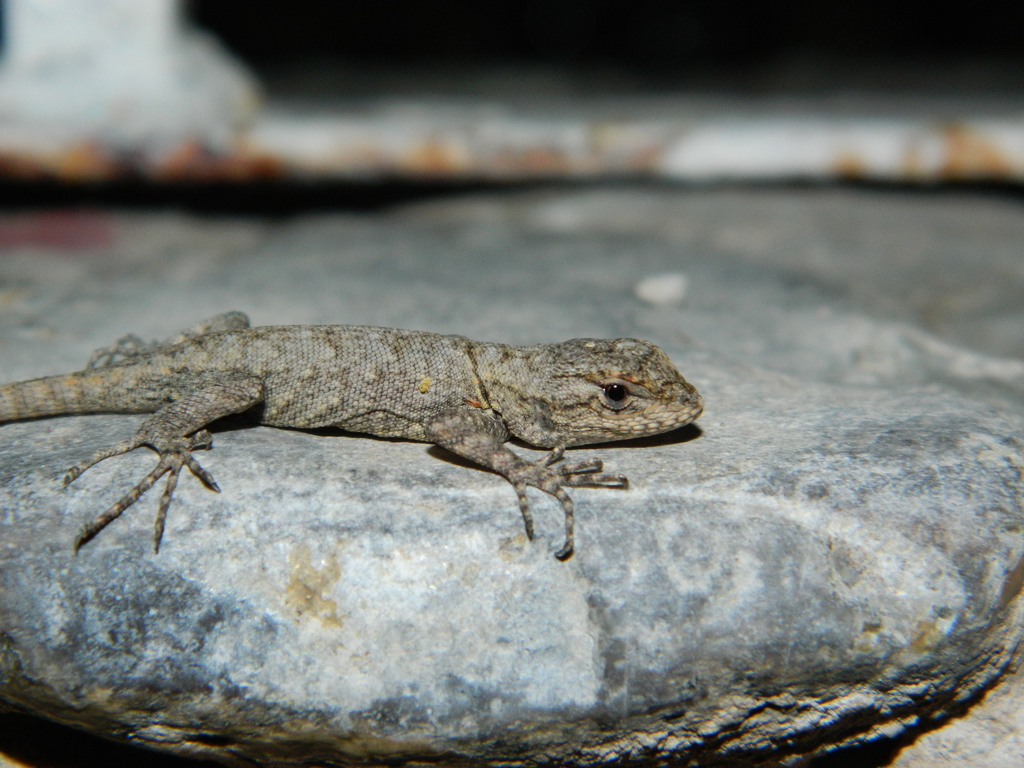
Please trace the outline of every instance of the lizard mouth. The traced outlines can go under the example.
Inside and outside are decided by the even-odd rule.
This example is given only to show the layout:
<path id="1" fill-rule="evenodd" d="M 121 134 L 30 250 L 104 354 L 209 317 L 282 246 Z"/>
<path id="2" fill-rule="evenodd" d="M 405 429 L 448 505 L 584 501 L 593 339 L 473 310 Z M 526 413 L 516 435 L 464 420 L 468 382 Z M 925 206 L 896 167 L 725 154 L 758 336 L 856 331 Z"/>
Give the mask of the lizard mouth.
<path id="1" fill-rule="evenodd" d="M 682 395 L 679 399 L 680 404 L 684 409 L 688 419 L 682 424 L 693 422 L 703 413 L 704 407 L 703 401 L 700 395 L 695 391 Z"/>
<path id="2" fill-rule="evenodd" d="M 634 416 L 629 423 L 623 425 L 622 434 L 626 437 L 636 437 L 653 435 L 667 432 L 691 423 L 703 413 L 703 404 L 700 397 L 688 394 L 676 401 L 656 403 L 651 405 L 641 413 Z"/>
<path id="3" fill-rule="evenodd" d="M 662 408 L 670 424 L 666 429 L 672 429 L 686 425 L 696 420 L 703 413 L 704 405 L 699 395 L 688 395 L 681 398 L 679 402 L 668 405 Z"/>

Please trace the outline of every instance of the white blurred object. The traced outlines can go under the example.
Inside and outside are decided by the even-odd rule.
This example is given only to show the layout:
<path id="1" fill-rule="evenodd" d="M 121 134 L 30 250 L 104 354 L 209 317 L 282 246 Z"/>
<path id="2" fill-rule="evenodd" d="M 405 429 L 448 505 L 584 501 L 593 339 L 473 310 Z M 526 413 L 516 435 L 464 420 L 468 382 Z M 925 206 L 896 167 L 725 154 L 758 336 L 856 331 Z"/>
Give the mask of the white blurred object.
<path id="1" fill-rule="evenodd" d="M 684 299 L 687 291 L 688 283 L 686 276 L 681 273 L 665 273 L 651 275 L 646 277 L 635 285 L 635 295 L 643 302 L 659 307 L 670 307 L 680 305 Z"/>
<path id="2" fill-rule="evenodd" d="M 1020 180 L 1024 175 L 1024 122 L 1019 115 L 995 119 L 979 117 L 948 122 L 937 119 L 804 116 L 794 117 L 763 115 L 756 119 L 727 118 L 707 121 L 667 143 L 661 162 L 662 172 L 669 178 L 692 180 L 751 179 L 852 178 L 917 181 L 933 181 L 941 179 L 991 179 Z"/>
<path id="3" fill-rule="evenodd" d="M 226 149 L 237 132 L 253 117 L 259 101 L 256 80 L 211 37 L 184 25 L 180 0 L 3 0 L 5 46 L 0 67 L 0 134 L 5 148 L 22 145 L 26 150 L 36 146 L 88 141 L 110 148 L 169 146 L 191 140 L 213 149 Z"/>

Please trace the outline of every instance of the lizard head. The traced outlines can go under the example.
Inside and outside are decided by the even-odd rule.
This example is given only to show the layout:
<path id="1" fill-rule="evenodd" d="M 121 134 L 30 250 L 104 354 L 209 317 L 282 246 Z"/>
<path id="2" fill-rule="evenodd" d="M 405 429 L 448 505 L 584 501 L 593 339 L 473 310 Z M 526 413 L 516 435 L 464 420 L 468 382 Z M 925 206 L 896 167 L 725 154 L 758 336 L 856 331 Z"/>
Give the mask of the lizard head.
<path id="1" fill-rule="evenodd" d="M 697 390 L 685 380 L 665 353 L 655 345 L 642 340 L 621 338 L 617 339 L 578 339 L 532 348 L 526 376 L 531 380 L 525 388 L 526 400 L 518 424 L 509 423 L 510 430 L 518 437 L 541 447 L 571 446 L 641 437 L 667 432 L 692 422 L 703 412 L 703 402 Z"/>

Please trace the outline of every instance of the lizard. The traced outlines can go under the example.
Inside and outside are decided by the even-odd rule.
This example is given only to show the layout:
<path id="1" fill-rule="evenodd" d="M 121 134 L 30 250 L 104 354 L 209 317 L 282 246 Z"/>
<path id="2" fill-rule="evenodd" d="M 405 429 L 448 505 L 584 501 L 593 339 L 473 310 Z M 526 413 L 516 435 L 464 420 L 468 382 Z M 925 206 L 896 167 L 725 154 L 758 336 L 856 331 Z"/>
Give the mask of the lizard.
<path id="1" fill-rule="evenodd" d="M 159 552 L 169 506 L 182 469 L 187 467 L 208 489 L 220 492 L 216 482 L 191 454 L 213 447 L 208 425 L 225 416 L 252 411 L 260 424 L 294 428 L 337 427 L 347 431 L 433 443 L 506 478 L 516 492 L 528 539 L 534 538 L 534 525 L 525 490 L 531 485 L 559 500 L 564 513 L 566 539 L 554 556 L 565 561 L 574 551 L 574 505 L 565 488 L 578 486 L 626 488 L 627 477 L 605 473 L 600 459 L 562 464 L 566 447 L 659 434 L 689 424 L 703 412 L 702 398 L 657 345 L 637 339 L 580 339 L 528 346 L 473 341 L 465 337 L 379 327 L 346 325 L 251 326 L 246 314 L 228 311 L 162 342 L 145 343 L 133 335 L 95 353 L 83 371 L 0 385 L 0 422 L 82 413 L 150 413 L 130 439 L 97 451 L 64 474 L 65 488 L 95 464 L 144 446 L 158 454 L 157 466 L 107 510 L 84 525 L 74 544 L 75 553 L 167 475 L 154 523 L 154 552 Z M 512 437 L 550 452 L 539 462 L 526 461 L 504 444 Z"/>

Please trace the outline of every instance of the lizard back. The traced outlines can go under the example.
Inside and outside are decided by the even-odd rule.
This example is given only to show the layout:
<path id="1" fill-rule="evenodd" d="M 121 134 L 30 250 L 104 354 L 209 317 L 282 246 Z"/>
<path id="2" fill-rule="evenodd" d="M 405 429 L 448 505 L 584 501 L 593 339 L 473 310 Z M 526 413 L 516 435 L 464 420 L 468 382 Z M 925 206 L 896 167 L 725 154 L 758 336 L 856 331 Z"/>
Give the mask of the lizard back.
<path id="1" fill-rule="evenodd" d="M 304 427 L 334 426 L 370 434 L 426 440 L 423 425 L 430 413 L 485 400 L 475 373 L 470 346 L 481 346 L 463 337 L 376 327 L 335 325 L 260 327 L 210 333 L 147 352 L 107 366 L 0 386 L 0 422 L 70 413 L 124 412 L 152 412 L 201 385 L 201 377 L 209 372 L 239 370 L 260 377 L 265 391 L 259 421 L 273 426 Z"/>

